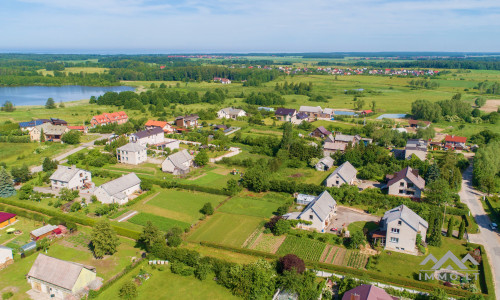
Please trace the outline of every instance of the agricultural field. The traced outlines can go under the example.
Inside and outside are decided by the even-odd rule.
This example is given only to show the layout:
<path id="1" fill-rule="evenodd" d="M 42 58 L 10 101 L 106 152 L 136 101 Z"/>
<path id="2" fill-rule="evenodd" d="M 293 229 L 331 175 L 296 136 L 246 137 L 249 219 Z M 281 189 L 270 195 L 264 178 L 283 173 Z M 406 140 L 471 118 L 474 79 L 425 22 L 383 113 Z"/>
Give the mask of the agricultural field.
<path id="1" fill-rule="evenodd" d="M 199 224 L 197 228 L 188 236 L 187 240 L 191 242 L 199 242 L 204 241 L 222 244 L 237 247 L 241 247 L 247 239 L 254 231 L 254 230 L 262 225 L 265 219 L 251 216 L 245 216 L 216 212 L 215 214 Z"/>
<path id="2" fill-rule="evenodd" d="M 319 261 L 322 254 L 326 246 L 326 244 L 318 241 L 306 238 L 301 238 L 294 236 L 288 235 L 285 240 L 276 253 L 279 255 L 285 255 L 291 253 L 296 255 L 304 259 L 314 261 Z"/>
<path id="3" fill-rule="evenodd" d="M 161 230 L 163 231 L 167 231 L 173 227 L 179 227 L 183 229 L 191 227 L 189 223 L 188 223 L 160 216 L 149 213 L 140 212 L 132 217 L 133 218 L 128 219 L 128 222 L 138 225 L 145 226 L 149 220 L 151 222 Z"/>
<path id="4" fill-rule="evenodd" d="M 108 71 L 110 69 L 105 68 L 95 67 L 66 67 L 63 71 L 59 71 L 67 74 L 72 73 L 82 73 L 80 72 L 87 73 L 104 73 Z M 38 72 L 44 75 L 54 75 L 54 71 L 48 71 L 44 69 L 42 69 L 38 71 Z"/>
<path id="5" fill-rule="evenodd" d="M 55 156 L 59 153 L 66 150 L 72 146 L 64 144 L 50 143 L 45 144 L 35 143 L 25 143 L 21 144 L 17 143 L 0 143 L 1 162 L 5 162 L 9 166 L 21 166 L 25 164 L 29 166 L 41 164 L 44 158 Z M 22 145 L 22 147 L 18 146 Z"/>
<path id="6" fill-rule="evenodd" d="M 219 208 L 220 213 L 221 212 L 245 215 L 266 218 L 270 218 L 277 209 L 284 204 L 284 201 L 279 199 L 280 198 L 273 199 L 272 194 L 261 197 L 233 197 L 227 202 Z"/>

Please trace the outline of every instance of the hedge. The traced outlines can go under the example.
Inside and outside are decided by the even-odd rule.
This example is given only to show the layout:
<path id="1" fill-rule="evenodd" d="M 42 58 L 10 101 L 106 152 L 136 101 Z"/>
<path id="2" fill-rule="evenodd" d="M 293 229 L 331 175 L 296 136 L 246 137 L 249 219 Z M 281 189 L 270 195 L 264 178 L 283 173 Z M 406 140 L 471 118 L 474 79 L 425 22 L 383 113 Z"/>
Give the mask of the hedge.
<path id="1" fill-rule="evenodd" d="M 484 246 L 476 244 L 469 244 L 475 248 L 479 248 L 481 252 L 481 256 L 482 260 L 479 266 L 481 280 L 480 281 L 481 286 L 481 290 L 485 291 L 488 295 L 490 299 L 495 299 L 495 293 L 493 277 L 492 272 L 488 258 L 485 251 Z"/>
<path id="2" fill-rule="evenodd" d="M 500 214 L 499 210 L 494 207 L 493 206 L 490 201 L 488 197 L 485 197 L 485 201 L 491 213 L 496 219 L 498 221 L 500 221 Z"/>
<path id="3" fill-rule="evenodd" d="M 48 219 L 46 216 L 34 212 L 19 208 L 5 205 L 4 204 L 0 204 L 0 210 L 11 213 L 14 213 L 20 216 L 38 221 L 44 222 L 48 222 L 49 217 Z"/>
<path id="4" fill-rule="evenodd" d="M 64 221 L 76 223 L 83 225 L 92 227 L 96 224 L 97 220 L 85 217 L 81 217 L 55 211 L 27 203 L 23 201 L 0 198 L 0 202 L 5 204 L 22 208 L 28 210 L 33 211 L 52 217 L 56 217 Z M 140 232 L 121 227 L 115 224 L 111 224 L 111 226 L 116 232 L 119 235 L 130 238 L 136 240 L 140 237 Z"/>
<path id="5" fill-rule="evenodd" d="M 115 276 L 107 281 L 101 286 L 99 290 L 95 291 L 89 291 L 89 299 L 97 298 L 101 293 L 107 289 L 114 283 L 120 279 L 124 276 L 128 274 L 135 269 L 146 260 L 142 259 L 144 258 L 141 258 L 135 262 L 131 264 L 126 266 L 125 269 Z"/>
<path id="6" fill-rule="evenodd" d="M 404 287 L 410 289 L 418 289 L 427 292 L 433 292 L 435 288 L 441 288 L 449 295 L 463 297 L 467 297 L 474 294 L 467 291 L 430 283 L 411 280 L 399 277 L 388 276 L 381 273 L 341 266 L 307 260 L 303 260 L 308 268 L 319 268 L 328 271 L 339 273 L 346 275 L 352 275 L 364 278 L 368 277 L 369 279 L 383 283 Z M 270 259 L 278 259 L 279 255 L 255 250 L 239 248 L 230 246 L 207 242 L 200 242 L 201 245 L 213 248 L 225 250 L 249 255 L 258 256 Z M 492 285 L 492 280 L 490 280 Z"/>

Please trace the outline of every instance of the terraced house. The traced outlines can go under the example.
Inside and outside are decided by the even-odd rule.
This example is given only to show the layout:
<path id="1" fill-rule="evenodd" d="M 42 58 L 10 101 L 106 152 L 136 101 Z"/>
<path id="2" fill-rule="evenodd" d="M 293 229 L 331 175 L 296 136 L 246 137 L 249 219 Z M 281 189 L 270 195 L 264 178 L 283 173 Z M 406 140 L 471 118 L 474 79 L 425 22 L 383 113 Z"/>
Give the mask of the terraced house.
<path id="1" fill-rule="evenodd" d="M 99 115 L 97 115 L 92 118 L 90 123 L 92 127 L 101 126 L 112 124 L 118 124 L 118 125 L 126 123 L 128 120 L 128 115 L 123 111 L 118 111 L 120 112 L 106 113 Z"/>

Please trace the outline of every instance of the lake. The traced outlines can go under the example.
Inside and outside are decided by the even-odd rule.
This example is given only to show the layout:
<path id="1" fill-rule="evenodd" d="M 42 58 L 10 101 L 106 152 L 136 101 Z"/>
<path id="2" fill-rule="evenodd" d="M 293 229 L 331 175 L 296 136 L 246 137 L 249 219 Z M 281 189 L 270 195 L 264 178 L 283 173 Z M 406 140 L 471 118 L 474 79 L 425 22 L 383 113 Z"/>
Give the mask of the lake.
<path id="1" fill-rule="evenodd" d="M 82 86 L 70 85 L 68 86 L 29 86 L 7 87 L 0 87 L 0 105 L 7 101 L 11 101 L 15 106 L 30 105 L 44 105 L 49 97 L 53 98 L 56 103 L 86 99 L 90 99 L 91 96 L 99 96 L 111 91 L 113 92 L 134 91 L 135 88 L 127 86 L 114 86 L 104 87 Z"/>

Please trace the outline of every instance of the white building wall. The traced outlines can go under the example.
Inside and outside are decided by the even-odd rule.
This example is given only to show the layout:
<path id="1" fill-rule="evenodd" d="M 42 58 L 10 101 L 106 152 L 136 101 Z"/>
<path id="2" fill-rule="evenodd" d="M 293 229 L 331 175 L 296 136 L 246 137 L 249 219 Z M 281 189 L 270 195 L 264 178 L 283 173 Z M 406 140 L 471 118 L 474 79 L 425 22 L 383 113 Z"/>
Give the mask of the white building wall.
<path id="1" fill-rule="evenodd" d="M 416 231 L 406 223 L 400 219 L 397 219 L 387 224 L 386 240 L 386 244 L 385 249 L 395 251 L 403 252 L 413 254 L 417 254 L 416 245 L 416 239 L 417 231 Z M 422 235 L 424 239 L 426 235 Z M 393 240 L 397 238 L 397 241 Z M 399 233 L 396 231 L 399 230 Z"/>
<path id="2" fill-rule="evenodd" d="M 8 249 L 0 248 L 0 265 L 6 263 L 8 261 L 13 259 L 12 249 Z"/>

